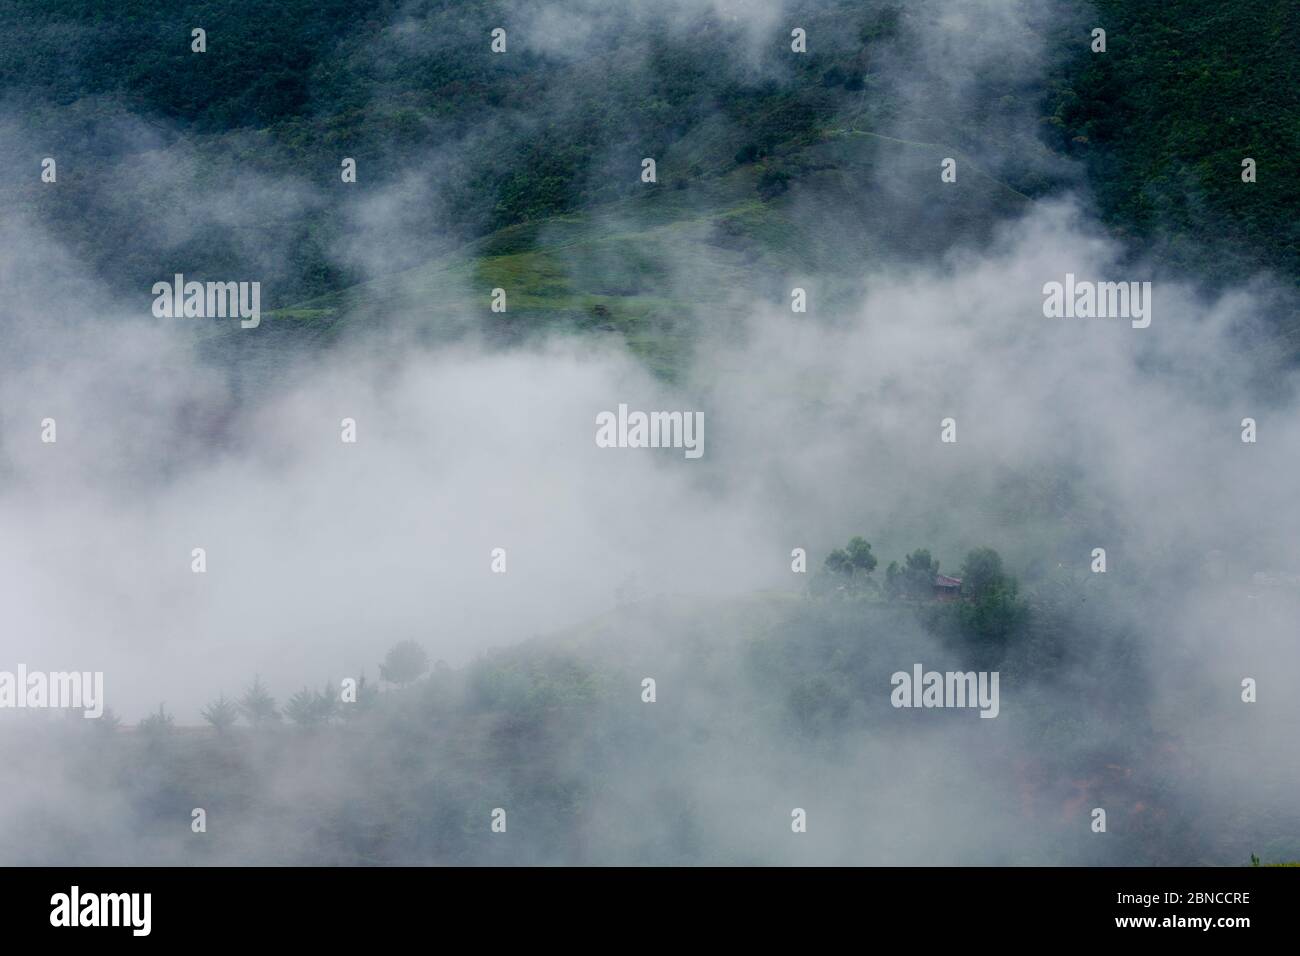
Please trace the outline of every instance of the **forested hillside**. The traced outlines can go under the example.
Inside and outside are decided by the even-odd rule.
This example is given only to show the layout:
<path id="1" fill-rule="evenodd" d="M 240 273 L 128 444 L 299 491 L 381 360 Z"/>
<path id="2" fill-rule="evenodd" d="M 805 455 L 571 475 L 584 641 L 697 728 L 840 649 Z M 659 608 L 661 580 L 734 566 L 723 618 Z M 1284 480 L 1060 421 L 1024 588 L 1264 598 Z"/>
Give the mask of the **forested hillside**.
<path id="1" fill-rule="evenodd" d="M 1087 574 L 1059 572 L 1024 596 L 992 551 L 981 551 L 953 570 L 978 584 L 963 603 L 930 601 L 928 575 L 916 594 L 879 575 L 840 567 L 832 558 L 813 579 L 813 595 L 757 595 L 743 602 L 633 603 L 573 630 L 484 656 L 466 669 L 431 661 L 415 642 L 398 643 L 360 685 L 356 703 L 339 703 L 337 687 L 268 688 L 259 678 L 208 704 L 204 728 L 176 726 L 165 704 L 136 728 L 74 719 L 28 728 L 37 738 L 0 737 L 0 747 L 17 780 L 45 746 L 62 747 L 87 791 L 112 798 L 69 817 L 62 806 L 30 805 L 26 830 L 60 834 L 57 840 L 0 847 L 0 856 L 17 862 L 308 865 L 631 865 L 906 864 L 924 843 L 929 864 L 1245 865 L 1249 850 L 1271 863 L 1296 855 L 1295 813 L 1243 814 L 1229 801 L 1191 802 L 1182 788 L 1253 732 L 1243 715 L 1213 745 L 1147 705 L 1143 658 L 1122 617 Z M 970 712 L 900 712 L 872 688 L 886 687 L 894 662 L 919 653 L 930 663 L 996 668 L 1002 674 L 1003 713 L 987 722 Z M 1099 800 L 1110 808 L 1115 840 L 1092 840 L 1077 815 Z M 808 808 L 816 823 L 808 842 L 790 842 L 785 802 Z M 203 806 L 210 831 L 187 839 L 190 806 Z M 1288 787 L 1292 769 L 1258 768 L 1269 786 Z M 111 811 L 118 800 L 132 809 L 125 818 Z"/>
<path id="2" fill-rule="evenodd" d="M 1300 146 L 1293 75 L 1297 23 L 1282 0 L 1251 0 L 1231 5 L 1100 2 L 1095 14 L 1058 6 L 1027 21 L 1032 40 L 1050 43 L 1048 82 L 1029 87 L 1014 63 L 986 73 L 976 103 L 944 97 L 942 64 L 927 64 L 900 23 L 901 7 L 887 2 L 793 3 L 755 39 L 739 24 L 696 13 L 669 29 L 634 6 L 571 25 L 547 25 L 547 42 L 529 40 L 541 28 L 510 4 L 475 2 L 353 4 L 299 1 L 168 4 L 17 0 L 0 11 L 0 78 L 10 142 L 4 202 L 35 214 L 119 288 L 137 289 L 176 261 L 200 263 L 205 274 L 254 269 L 265 276 L 270 307 L 283 307 L 372 278 L 375 265 L 338 253 L 339 237 L 359 227 L 337 172 L 341 156 L 357 158 L 366 194 L 392 189 L 391 216 L 408 240 L 384 268 L 413 267 L 500 228 L 585 210 L 637 194 L 640 157 L 659 157 L 661 194 L 741 174 L 742 195 L 765 209 L 801 183 L 806 194 L 826 191 L 813 177 L 841 161 L 813 148 L 845 130 L 912 139 L 919 164 L 948 154 L 971 155 L 1009 189 L 1034 197 L 1084 184 L 1045 150 L 1082 161 L 1087 184 L 1112 228 L 1174 267 L 1210 264 L 1209 277 L 1232 280 L 1264 267 L 1292 277 L 1300 270 L 1290 158 Z M 246 193 L 256 176 L 296 190 L 227 221 L 219 207 Z M 957 242 L 1006 211 L 996 202 L 963 211 L 963 228 L 931 234 L 931 248 Z M 42 191 L 36 164 L 48 154 L 61 160 L 61 189 Z M 515 48 L 510 56 L 492 56 L 488 33 L 501 22 L 510 25 Z M 786 21 L 809 31 L 808 54 L 790 56 Z M 927 103 L 921 129 L 899 129 L 900 107 Z M 1108 52 L 1088 52 L 1088 31 L 1094 20 L 1108 29 Z M 1242 185 L 1239 161 L 1248 154 L 1259 162 L 1258 183 Z M 208 53 L 190 53 L 190 29 L 207 30 Z M 1024 112 L 1039 117 L 1040 137 L 1009 121 Z M 899 208 L 887 232 L 907 236 L 912 218 Z M 156 229 L 173 218 L 186 220 L 187 230 Z"/>
<path id="3" fill-rule="evenodd" d="M 0 20 L 0 578 L 14 663 L 105 676 L 111 713 L 98 721 L 28 710 L 0 729 L 0 863 L 1231 864 L 1300 858 L 1295 748 L 1300 517 L 1293 504 L 1300 434 L 1298 22 L 1294 3 L 1130 0 L 377 0 L 8 0 Z M 178 276 L 260 294 L 258 323 L 210 308 L 151 311 L 154 284 Z M 894 679 L 1001 679 L 1001 701 L 894 696 Z M 1047 289 L 1078 281 L 1098 310 L 1052 314 Z M 628 437 L 627 409 L 656 433 Z"/>
<path id="4" fill-rule="evenodd" d="M 1300 227 L 1293 213 L 1300 201 L 1300 185 L 1289 159 L 1300 149 L 1300 101 L 1295 94 L 1300 25 L 1294 5 L 1280 0 L 1251 0 L 1226 6 L 1209 0 L 1172 4 L 1098 0 L 1096 22 L 1108 29 L 1109 50 L 1103 57 L 1081 52 L 1065 61 L 1050 98 L 1049 124 L 1059 133 L 1058 148 L 1086 162 L 1090 184 L 1109 223 L 1122 235 L 1135 237 L 1162 257 L 1185 268 L 1201 268 L 1217 279 L 1239 279 L 1264 266 L 1296 280 L 1300 275 Z M 1252 186 L 1241 183 L 1242 159 L 1255 158 L 1260 174 Z"/>

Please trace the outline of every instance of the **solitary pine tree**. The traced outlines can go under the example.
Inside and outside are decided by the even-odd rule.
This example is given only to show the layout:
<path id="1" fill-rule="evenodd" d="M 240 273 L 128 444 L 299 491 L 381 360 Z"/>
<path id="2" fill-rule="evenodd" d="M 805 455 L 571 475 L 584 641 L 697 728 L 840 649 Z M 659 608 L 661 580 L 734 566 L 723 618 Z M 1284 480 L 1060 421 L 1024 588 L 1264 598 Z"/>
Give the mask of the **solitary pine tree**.
<path id="1" fill-rule="evenodd" d="M 282 719 L 275 702 L 258 675 L 239 700 L 239 709 L 249 723 L 256 727 Z"/>
<path id="2" fill-rule="evenodd" d="M 317 700 L 317 694 L 305 687 L 300 692 L 296 693 L 290 698 L 285 707 L 285 715 L 292 721 L 302 727 L 311 727 L 319 723 L 320 717 L 320 707 Z"/>
<path id="3" fill-rule="evenodd" d="M 218 734 L 223 734 L 234 725 L 238 717 L 239 711 L 235 702 L 221 694 L 201 712 L 201 716 L 214 727 Z"/>

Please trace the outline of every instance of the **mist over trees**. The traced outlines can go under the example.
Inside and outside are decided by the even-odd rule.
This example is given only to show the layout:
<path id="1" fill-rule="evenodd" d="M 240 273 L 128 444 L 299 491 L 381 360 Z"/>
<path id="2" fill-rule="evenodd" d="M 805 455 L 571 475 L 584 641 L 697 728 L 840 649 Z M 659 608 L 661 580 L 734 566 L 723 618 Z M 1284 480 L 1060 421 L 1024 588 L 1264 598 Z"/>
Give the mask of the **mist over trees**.
<path id="1" fill-rule="evenodd" d="M 1300 436 L 1297 184 L 1292 11 L 1270 0 L 1169 5 L 852 0 L 748 2 L 589 3 L 187 0 L 174 4 L 14 1 L 0 10 L 0 141 L 13 165 L 0 186 L 0 560 L 14 658 L 104 669 L 111 703 L 101 718 L 0 714 L 0 862 L 21 864 L 598 865 L 1200 865 L 1300 859 L 1294 742 L 1300 520 L 1292 502 Z M 696 462 L 648 448 L 595 448 L 591 417 L 622 403 L 701 411 L 710 449 Z M 261 280 L 267 314 L 259 329 L 149 315 L 150 285 L 180 272 L 195 281 Z M 1040 290 L 1066 276 L 1156 282 L 1153 325 L 1044 317 Z M 999 712 L 891 692 L 896 675 L 999 676 Z M 208 52 L 190 52 L 189 23 L 207 29 Z M 489 32 L 504 23 L 510 52 L 493 53 Z M 1087 44 L 1096 22 L 1109 31 L 1105 55 Z M 188 829 L 194 807 L 211 810 L 207 832 Z M 790 808 L 808 810 L 808 832 L 790 831 Z M 1108 810 L 1108 833 L 1088 829 L 1093 808 Z"/>
<path id="2" fill-rule="evenodd" d="M 419 678 L 430 668 L 427 652 L 416 642 L 410 640 L 397 643 L 391 648 L 379 666 L 380 675 L 383 680 L 402 686 Z"/>

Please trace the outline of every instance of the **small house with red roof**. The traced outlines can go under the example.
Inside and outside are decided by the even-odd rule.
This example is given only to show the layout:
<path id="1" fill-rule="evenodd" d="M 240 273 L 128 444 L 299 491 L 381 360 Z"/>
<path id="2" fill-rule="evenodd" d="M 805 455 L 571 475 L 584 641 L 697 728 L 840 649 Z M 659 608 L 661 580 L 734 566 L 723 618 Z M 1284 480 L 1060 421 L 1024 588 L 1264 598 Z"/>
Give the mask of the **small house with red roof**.
<path id="1" fill-rule="evenodd" d="M 933 595 L 936 600 L 945 601 L 959 600 L 962 583 L 961 579 L 939 574 L 935 578 L 933 585 Z"/>

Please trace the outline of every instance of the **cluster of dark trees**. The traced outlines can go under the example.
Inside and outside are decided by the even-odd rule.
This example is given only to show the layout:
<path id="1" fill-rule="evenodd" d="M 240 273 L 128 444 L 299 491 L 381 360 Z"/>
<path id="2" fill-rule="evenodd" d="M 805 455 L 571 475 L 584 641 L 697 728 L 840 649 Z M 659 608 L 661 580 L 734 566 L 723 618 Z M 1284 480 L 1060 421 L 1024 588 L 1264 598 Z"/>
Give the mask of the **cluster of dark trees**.
<path id="1" fill-rule="evenodd" d="M 1028 623 L 1029 605 L 1021 596 L 1017 578 L 1006 572 L 999 552 L 983 546 L 969 551 L 957 575 L 961 579 L 960 602 L 926 608 L 930 627 L 986 647 L 1003 648 Z M 872 575 L 879 563 L 868 541 L 856 535 L 842 548 L 831 550 L 824 562 L 821 575 L 814 576 L 809 586 L 813 594 L 895 602 L 930 602 L 934 597 L 939 564 L 928 549 L 918 549 L 904 556 L 903 562 L 893 561 L 887 566 L 883 584 Z"/>
<path id="2" fill-rule="evenodd" d="M 881 584 L 871 576 L 879 564 L 870 544 L 862 536 L 854 536 L 845 547 L 835 549 L 827 555 L 823 567 L 826 577 L 820 580 L 819 594 L 829 591 L 852 594 L 882 594 Z M 962 580 L 961 596 L 973 602 L 987 601 L 993 598 L 1012 600 L 1017 598 L 1019 587 L 1015 578 L 1005 572 L 1000 554 L 992 548 L 983 547 L 969 551 L 957 576 Z M 904 556 L 903 564 L 892 560 L 886 569 L 882 595 L 892 599 L 920 600 L 932 597 L 940 565 L 928 549 L 918 549 Z"/>

